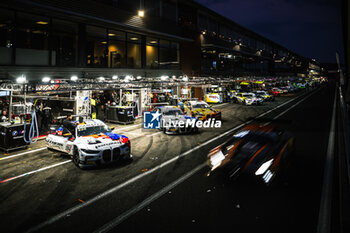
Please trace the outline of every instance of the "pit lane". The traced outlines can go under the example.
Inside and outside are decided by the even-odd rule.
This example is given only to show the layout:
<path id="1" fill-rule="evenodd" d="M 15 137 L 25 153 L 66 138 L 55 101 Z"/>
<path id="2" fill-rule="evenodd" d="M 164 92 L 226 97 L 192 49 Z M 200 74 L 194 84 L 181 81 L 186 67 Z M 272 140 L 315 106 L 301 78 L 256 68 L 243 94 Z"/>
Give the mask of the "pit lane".
<path id="1" fill-rule="evenodd" d="M 9 231 L 24 231 L 74 206 L 81 205 L 97 195 L 129 180 L 140 174 L 145 174 L 153 168 L 202 144 L 220 134 L 250 119 L 290 101 L 282 107 L 270 112 L 266 115 L 276 115 L 282 112 L 291 104 L 307 93 L 300 92 L 294 96 L 285 96 L 277 98 L 275 102 L 268 102 L 261 106 L 242 106 L 235 104 L 226 104 L 219 106 L 223 115 L 223 125 L 221 129 L 202 129 L 200 134 L 175 136 L 166 135 L 156 130 L 142 130 L 139 122 L 134 126 L 117 126 L 116 132 L 124 134 L 132 139 L 132 154 L 134 159 L 132 163 L 117 164 L 86 171 L 76 168 L 72 163 L 68 163 L 14 180 L 10 182 L 2 183 L 1 195 L 4 200 L 1 204 L 1 209 L 7 211 L 1 214 L 1 218 L 9 223 L 6 227 Z M 165 169 L 159 169 L 152 174 L 123 187 L 107 201 L 103 200 L 104 204 L 95 203 L 88 208 L 68 216 L 41 229 L 43 232 L 48 230 L 61 231 L 69 229 L 74 226 L 76 232 L 85 231 L 89 232 L 104 224 L 113 217 L 134 205 L 162 187 L 197 165 L 203 162 L 203 157 L 211 146 L 225 139 L 223 137 L 191 153 L 195 156 L 184 156 L 177 160 Z M 23 174 L 69 160 L 67 157 L 46 150 L 42 150 L 0 161 L 0 179 L 5 179 Z M 109 213 L 107 218 L 93 217 L 94 208 L 100 209 L 104 208 Z M 95 219 L 93 222 L 78 224 L 74 223 L 75 218 Z M 32 146 L 32 150 L 41 148 L 45 144 L 41 141 Z M 17 151 L 7 155 L 1 154 L 2 159 L 25 151 Z M 108 208 L 111 204 L 116 208 Z"/>

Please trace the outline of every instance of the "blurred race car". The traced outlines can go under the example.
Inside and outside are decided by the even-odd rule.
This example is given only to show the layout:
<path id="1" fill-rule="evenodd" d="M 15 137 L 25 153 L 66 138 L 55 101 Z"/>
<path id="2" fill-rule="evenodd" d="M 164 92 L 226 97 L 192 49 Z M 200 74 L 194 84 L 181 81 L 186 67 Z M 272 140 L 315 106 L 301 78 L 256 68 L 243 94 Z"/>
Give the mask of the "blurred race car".
<path id="1" fill-rule="evenodd" d="M 210 103 L 221 103 L 223 102 L 222 97 L 219 93 L 207 93 L 209 94 L 205 94 L 205 102 Z"/>
<path id="2" fill-rule="evenodd" d="M 276 88 L 272 88 L 271 92 L 272 91 L 277 92 L 280 94 L 286 93 L 288 92 L 283 90 L 279 88 L 274 87 Z"/>
<path id="3" fill-rule="evenodd" d="M 199 131 L 195 124 L 194 123 L 194 127 L 191 127 L 191 125 L 186 126 L 187 119 L 188 120 L 197 120 L 196 118 L 187 116 L 183 113 L 179 107 L 173 106 L 160 106 L 162 107 L 158 107 L 153 111 L 157 111 L 161 113 L 161 129 L 164 133 L 169 134 L 174 134 L 189 133 L 191 132 L 196 133 Z"/>
<path id="4" fill-rule="evenodd" d="M 197 119 L 202 121 L 211 119 L 220 120 L 221 120 L 221 111 L 217 110 L 213 108 L 205 102 L 203 101 L 188 101 L 184 103 L 184 113 L 189 116 L 195 117 Z"/>
<path id="5" fill-rule="evenodd" d="M 131 158 L 130 152 L 131 150 L 130 140 L 126 136 L 113 133 L 111 129 L 106 124 L 99 120 L 96 119 L 92 120 L 86 120 L 82 123 L 76 122 L 71 122 L 70 128 L 65 125 L 62 125 L 57 129 L 55 133 L 48 135 L 46 139 L 46 144 L 48 149 L 65 153 L 71 156 L 73 162 L 77 167 L 84 168 L 104 164 L 122 159 L 127 159 Z"/>
<path id="6" fill-rule="evenodd" d="M 265 101 L 274 101 L 275 99 L 274 95 L 270 94 L 268 94 L 268 93 L 264 91 L 259 91 L 260 90 L 252 92 L 258 97 L 263 99 Z"/>
<path id="7" fill-rule="evenodd" d="M 235 95 L 235 99 L 234 102 L 239 103 L 246 105 L 262 105 L 263 103 L 263 99 L 258 97 L 253 93 L 238 93 Z"/>
<path id="8" fill-rule="evenodd" d="M 279 96 L 282 94 L 282 91 L 277 89 L 273 89 L 275 88 L 272 89 L 268 92 L 271 93 L 274 97 Z"/>
<path id="9" fill-rule="evenodd" d="M 294 137 L 289 133 L 275 128 L 276 127 L 270 126 L 248 125 L 234 135 L 224 143 L 210 151 L 207 157 L 207 163 L 210 168 L 209 174 L 215 171 L 220 171 L 232 178 L 236 178 L 240 176 L 244 176 L 255 181 L 263 181 L 263 183 L 268 184 L 272 182 L 276 178 L 280 171 L 286 167 L 290 156 L 293 152 Z"/>

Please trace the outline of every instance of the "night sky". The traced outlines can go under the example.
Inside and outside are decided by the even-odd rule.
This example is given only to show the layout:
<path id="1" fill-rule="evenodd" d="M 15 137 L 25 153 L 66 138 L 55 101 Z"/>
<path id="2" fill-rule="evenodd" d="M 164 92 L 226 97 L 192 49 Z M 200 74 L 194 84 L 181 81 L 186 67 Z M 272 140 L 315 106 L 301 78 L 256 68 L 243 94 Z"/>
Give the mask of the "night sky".
<path id="1" fill-rule="evenodd" d="M 335 51 L 339 51 L 343 61 L 343 51 L 340 0 L 194 0 L 199 3 L 216 12 L 253 31 L 303 56 L 310 58 L 314 58 L 320 62 L 328 62 L 335 63 Z"/>

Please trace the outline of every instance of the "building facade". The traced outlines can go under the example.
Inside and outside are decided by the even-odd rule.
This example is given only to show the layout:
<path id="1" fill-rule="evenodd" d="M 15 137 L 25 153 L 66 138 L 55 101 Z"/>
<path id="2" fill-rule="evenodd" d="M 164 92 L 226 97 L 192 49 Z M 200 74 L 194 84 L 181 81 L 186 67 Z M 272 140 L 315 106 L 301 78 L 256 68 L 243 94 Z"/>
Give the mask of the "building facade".
<path id="1" fill-rule="evenodd" d="M 30 80 L 40 80 L 47 75 L 53 78 L 68 78 L 74 75 L 84 78 L 106 77 L 132 75 L 132 76 L 153 77 L 165 75 L 172 76 L 186 75 L 191 76 L 272 76 L 297 75 L 303 73 L 304 58 L 208 9 L 193 1 L 178 0 L 36 0 L 4 0 L 0 4 L 0 78 L 11 80 L 23 74 Z"/>

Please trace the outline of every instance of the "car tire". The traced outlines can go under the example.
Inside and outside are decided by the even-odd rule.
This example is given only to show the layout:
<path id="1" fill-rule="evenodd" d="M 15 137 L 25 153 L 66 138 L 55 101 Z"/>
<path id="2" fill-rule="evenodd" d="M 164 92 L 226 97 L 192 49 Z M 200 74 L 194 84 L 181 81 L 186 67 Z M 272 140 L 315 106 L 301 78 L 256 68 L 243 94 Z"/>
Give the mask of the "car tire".
<path id="1" fill-rule="evenodd" d="M 79 167 L 80 160 L 79 156 L 79 152 L 77 147 L 74 147 L 73 151 L 72 160 L 74 164 L 78 167 Z"/>

